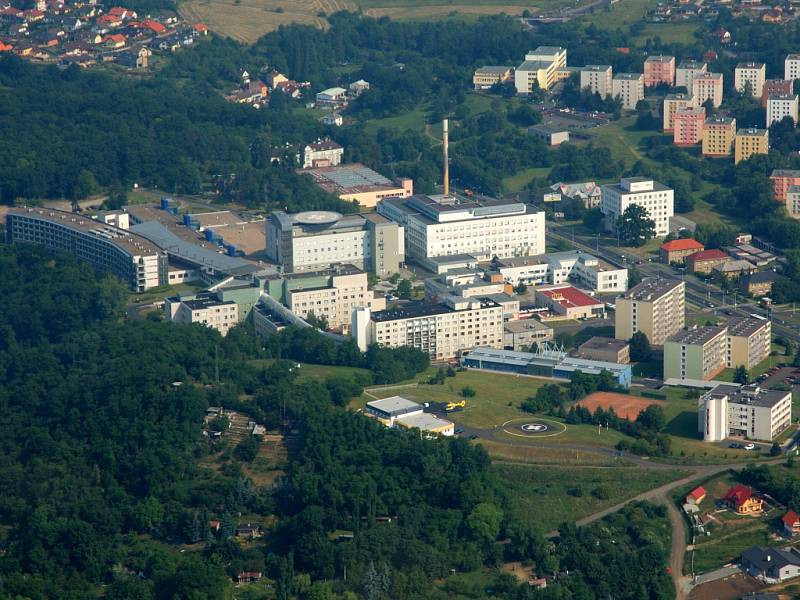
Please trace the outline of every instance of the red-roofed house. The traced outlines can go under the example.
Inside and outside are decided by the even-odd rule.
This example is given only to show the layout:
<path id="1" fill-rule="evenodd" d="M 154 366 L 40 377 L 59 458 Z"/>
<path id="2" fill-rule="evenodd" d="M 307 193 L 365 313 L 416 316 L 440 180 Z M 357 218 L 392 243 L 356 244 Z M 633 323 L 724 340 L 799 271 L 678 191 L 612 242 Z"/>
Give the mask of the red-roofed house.
<path id="1" fill-rule="evenodd" d="M 104 37 L 102 43 L 107 47 L 115 49 L 123 48 L 126 44 L 126 39 L 124 35 L 120 34 L 112 34 Z"/>
<path id="2" fill-rule="evenodd" d="M 660 252 L 662 261 L 667 264 L 676 263 L 683 263 L 685 258 L 693 254 L 704 250 L 704 245 L 696 240 L 689 238 L 669 241 L 661 245 Z"/>
<path id="3" fill-rule="evenodd" d="M 251 583 L 258 582 L 262 577 L 262 572 L 240 572 L 237 577 L 237 582 L 241 584 L 242 583 Z"/>
<path id="4" fill-rule="evenodd" d="M 133 19 L 137 18 L 137 14 L 132 10 L 121 7 L 112 7 L 108 12 L 108 14 L 119 18 L 123 20 L 126 19 Z"/>
<path id="5" fill-rule="evenodd" d="M 604 304 L 595 298 L 569 285 L 554 285 L 535 290 L 536 306 L 549 308 L 554 313 L 572 319 L 589 318 L 602 315 L 604 311 Z"/>
<path id="6" fill-rule="evenodd" d="M 686 504 L 699 505 L 706 496 L 706 490 L 702 486 L 698 486 L 698 487 L 694 489 L 686 496 L 685 500 Z"/>
<path id="7" fill-rule="evenodd" d="M 29 9 L 31 10 L 26 10 L 22 12 L 22 16 L 23 16 L 26 22 L 34 22 L 42 20 L 44 17 L 44 12 L 40 10 L 36 9 Z"/>
<path id="8" fill-rule="evenodd" d="M 750 487 L 739 484 L 729 490 L 725 496 L 724 501 L 729 508 L 740 514 L 750 514 L 762 511 L 763 500 L 755 496 Z"/>
<path id="9" fill-rule="evenodd" d="M 103 15 L 99 16 L 96 20 L 96 24 L 100 26 L 111 27 L 116 27 L 122 24 L 122 20 L 118 16 L 110 15 Z"/>
<path id="10" fill-rule="evenodd" d="M 156 21 L 148 19 L 141 22 L 141 27 L 150 31 L 156 35 L 160 35 L 166 32 L 166 27 L 162 24 Z"/>
<path id="11" fill-rule="evenodd" d="M 196 23 L 192 25 L 192 28 L 197 34 L 202 35 L 207 35 L 208 33 L 208 26 L 202 23 Z"/>
<path id="12" fill-rule="evenodd" d="M 784 516 L 782 520 L 785 534 L 789 537 L 794 537 L 800 534 L 800 516 L 795 511 L 790 509 Z"/>
<path id="13" fill-rule="evenodd" d="M 0 42 L 0 52 L 7 52 L 13 50 L 13 46 L 9 44 L 4 44 L 1 40 Z"/>
<path id="14" fill-rule="evenodd" d="M 713 249 L 700 251 L 690 255 L 685 259 L 687 267 L 693 272 L 698 273 L 710 274 L 716 266 L 724 264 L 732 259 L 731 257 L 719 249 Z"/>

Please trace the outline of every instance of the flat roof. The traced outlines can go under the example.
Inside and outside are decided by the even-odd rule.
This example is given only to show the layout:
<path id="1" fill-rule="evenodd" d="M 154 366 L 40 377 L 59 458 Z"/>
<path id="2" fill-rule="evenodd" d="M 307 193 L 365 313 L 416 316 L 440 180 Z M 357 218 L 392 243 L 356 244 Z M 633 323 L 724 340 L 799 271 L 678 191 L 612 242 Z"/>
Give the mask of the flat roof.
<path id="1" fill-rule="evenodd" d="M 417 408 L 422 410 L 422 406 L 417 403 L 400 396 L 392 396 L 387 398 L 367 402 L 368 407 L 384 412 L 388 414 L 393 414 L 399 411 L 406 411 Z"/>
<path id="2" fill-rule="evenodd" d="M 672 191 L 672 188 L 658 182 L 645 177 L 633 177 L 631 178 L 625 178 L 625 181 L 636 183 L 651 181 L 653 182 L 653 188 L 651 189 L 639 191 L 630 191 L 623 188 L 619 183 L 615 184 L 606 184 L 601 187 L 611 189 L 621 195 L 628 195 L 644 193 L 650 193 L 654 191 Z M 687 109 L 678 109 L 682 111 Z"/>
<path id="3" fill-rule="evenodd" d="M 758 69 L 765 68 L 765 63 L 757 62 L 741 62 L 736 65 L 735 69 Z"/>
<path id="4" fill-rule="evenodd" d="M 727 397 L 729 403 L 772 408 L 787 397 L 791 398 L 791 392 L 774 390 L 762 388 L 756 385 L 746 385 L 738 387 L 722 384 L 712 389 L 706 396 L 719 398 L 723 397 Z"/>
<path id="5" fill-rule="evenodd" d="M 653 56 L 648 56 L 645 62 L 670 62 L 675 60 L 675 56 L 665 55 L 655 55 Z"/>
<path id="6" fill-rule="evenodd" d="M 579 346 L 578 350 L 614 350 L 618 351 L 629 346 L 629 342 L 623 340 L 619 340 L 598 336 L 594 336 Z"/>
<path id="7" fill-rule="evenodd" d="M 69 212 L 40 207 L 9 207 L 6 215 L 35 218 L 56 224 L 75 231 L 92 235 L 96 237 L 105 239 L 133 255 L 158 254 L 162 253 L 162 246 L 133 230 L 125 230 L 94 219 Z"/>
<path id="8" fill-rule="evenodd" d="M 728 320 L 727 324 L 729 336 L 748 337 L 766 327 L 769 321 L 762 321 L 758 319 L 743 317 L 735 317 Z"/>
<path id="9" fill-rule="evenodd" d="M 800 178 L 800 170 L 782 169 L 774 169 L 769 177 L 785 177 Z"/>
<path id="10" fill-rule="evenodd" d="M 604 72 L 612 69 L 612 65 L 586 65 L 580 69 L 581 71 Z"/>
<path id="11" fill-rule="evenodd" d="M 757 136 L 761 137 L 768 136 L 768 129 L 748 128 L 737 129 L 736 136 Z"/>
<path id="12" fill-rule="evenodd" d="M 629 299 L 640 301 L 648 301 L 660 298 L 667 293 L 680 286 L 684 285 L 683 281 L 669 278 L 647 278 L 626 292 L 623 297 Z"/>
<path id="13" fill-rule="evenodd" d="M 475 72 L 483 74 L 501 74 L 512 69 L 512 67 L 508 66 L 500 66 L 488 65 L 486 66 L 478 67 Z"/>
<path id="14" fill-rule="evenodd" d="M 535 291 L 557 302 L 566 308 L 595 306 L 604 304 L 601 301 L 571 286 L 565 286 L 556 288 L 537 290 Z"/>
<path id="15" fill-rule="evenodd" d="M 703 72 L 693 77 L 693 82 L 701 79 L 710 80 L 722 80 L 723 74 L 719 73 L 709 72 Z"/>
<path id="16" fill-rule="evenodd" d="M 401 319 L 418 318 L 453 312 L 452 308 L 443 304 L 429 304 L 417 303 L 386 310 L 373 312 L 370 319 L 377 322 L 391 321 Z"/>
<path id="17" fill-rule="evenodd" d="M 702 68 L 706 66 L 706 62 L 702 61 L 694 60 L 683 60 L 679 63 L 677 68 L 682 69 L 693 69 Z"/>
<path id="18" fill-rule="evenodd" d="M 300 169 L 295 172 L 299 174 L 309 174 L 317 185 L 332 193 L 356 193 L 362 191 L 370 191 L 383 188 L 397 188 L 401 187 L 379 173 L 360 163 L 354 163 L 345 165 Z"/>
<path id="19" fill-rule="evenodd" d="M 552 63 L 548 61 L 536 60 L 526 60 L 515 69 L 518 71 L 534 71 L 540 69 L 546 69 L 552 66 Z"/>
<path id="20" fill-rule="evenodd" d="M 417 428 L 423 431 L 434 431 L 453 426 L 452 422 L 438 417 L 432 414 L 424 412 L 398 417 L 398 421 L 404 426 L 411 428 Z"/>
<path id="21" fill-rule="evenodd" d="M 706 343 L 726 332 L 726 328 L 717 326 L 704 326 L 690 329 L 684 329 L 674 334 L 667 339 L 667 343 L 675 343 L 693 345 L 699 344 L 701 345 Z"/>
<path id="22" fill-rule="evenodd" d="M 553 331 L 553 328 L 546 324 L 536 319 L 525 319 L 521 320 L 509 321 L 504 323 L 504 331 L 511 333 L 521 333 L 529 331 Z"/>
<path id="23" fill-rule="evenodd" d="M 639 73 L 618 73 L 612 78 L 615 80 L 636 80 L 643 79 L 643 74 Z"/>

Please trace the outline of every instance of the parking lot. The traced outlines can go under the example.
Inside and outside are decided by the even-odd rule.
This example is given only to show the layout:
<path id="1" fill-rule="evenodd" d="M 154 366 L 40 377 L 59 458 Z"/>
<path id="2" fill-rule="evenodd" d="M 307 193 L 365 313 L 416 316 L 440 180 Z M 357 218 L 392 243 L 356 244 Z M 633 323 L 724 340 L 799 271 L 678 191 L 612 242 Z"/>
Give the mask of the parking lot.
<path id="1" fill-rule="evenodd" d="M 760 385 L 766 388 L 773 388 L 777 385 L 788 385 L 793 387 L 800 384 L 800 368 L 786 367 L 774 367 L 768 373 L 768 377 L 759 382 Z"/>

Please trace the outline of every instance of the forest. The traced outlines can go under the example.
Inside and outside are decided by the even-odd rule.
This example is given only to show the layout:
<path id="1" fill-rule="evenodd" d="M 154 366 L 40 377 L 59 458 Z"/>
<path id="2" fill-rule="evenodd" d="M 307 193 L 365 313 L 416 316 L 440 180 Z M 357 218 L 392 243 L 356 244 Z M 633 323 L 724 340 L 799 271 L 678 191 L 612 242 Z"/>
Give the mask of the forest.
<path id="1" fill-rule="evenodd" d="M 497 598 L 579 598 L 596 589 L 615 589 L 619 598 L 671 598 L 672 586 L 663 569 L 666 554 L 664 510 L 647 505 L 632 506 L 598 526 L 578 530 L 566 524 L 554 542 L 545 542 L 534 518 L 522 523 L 509 519 L 507 494 L 483 448 L 462 439 L 432 440 L 386 428 L 340 406 L 361 389 L 334 381 L 298 379 L 293 357 L 337 364 L 359 364 L 379 374 L 389 362 L 403 365 L 391 377 L 405 377 L 427 367 L 427 359 L 410 352 L 386 354 L 345 349 L 333 356 L 325 343 L 293 331 L 264 348 L 246 327 L 235 328 L 225 339 L 204 327 L 122 319 L 125 292 L 120 283 L 66 257 L 33 247 L 0 245 L 0 289 L 7 303 L 0 317 L 0 424 L 4 433 L 0 458 L 0 598 L 77 599 L 104 597 L 112 599 L 222 600 L 234 576 L 243 569 L 264 571 L 273 581 L 277 598 L 440 598 L 443 590 L 431 582 L 455 570 L 469 572 L 507 560 L 530 560 L 543 575 L 566 569 L 571 573 L 541 595 L 503 574 L 487 575 Z M 242 469 L 258 449 L 258 439 L 241 444 L 212 471 L 202 459 L 218 453 L 201 433 L 206 407 L 219 404 L 240 410 L 271 428 L 289 427 L 296 438 L 281 485 L 258 488 Z M 275 521 L 264 540 L 242 545 L 232 534 L 239 512 Z M 352 542 L 337 542 L 330 532 L 353 531 Z M 218 533 L 207 526 L 213 517 L 222 521 Z M 274 358 L 266 367 L 251 359 Z"/>

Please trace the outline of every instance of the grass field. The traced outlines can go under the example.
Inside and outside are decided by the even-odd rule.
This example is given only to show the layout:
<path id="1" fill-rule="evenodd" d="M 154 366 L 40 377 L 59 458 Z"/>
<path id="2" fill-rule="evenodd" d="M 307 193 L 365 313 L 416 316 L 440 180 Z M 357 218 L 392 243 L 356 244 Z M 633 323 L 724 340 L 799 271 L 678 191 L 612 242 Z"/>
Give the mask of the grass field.
<path id="1" fill-rule="evenodd" d="M 608 29 L 612 30 L 621 29 L 625 29 L 633 23 L 643 18 L 648 9 L 656 6 L 659 0 L 623 0 L 613 5 L 607 9 L 601 9 L 581 17 L 578 21 L 587 25 L 591 24 L 600 29 Z"/>
<path id="2" fill-rule="evenodd" d="M 653 38 L 660 37 L 663 43 L 673 44 L 683 44 L 688 45 L 695 42 L 695 32 L 697 32 L 700 26 L 699 22 L 686 22 L 684 23 L 649 23 L 643 26 L 640 32 L 634 38 L 637 44 L 642 45 L 649 38 Z"/>
<path id="3" fill-rule="evenodd" d="M 318 380 L 322 381 L 332 377 L 346 377 L 353 378 L 355 375 L 361 377 L 368 381 L 371 380 L 371 374 L 369 370 L 354 367 L 323 365 L 300 363 L 300 373 L 298 377 L 299 381 L 306 380 Z M 274 359 L 257 359 L 248 361 L 250 364 L 259 367 L 265 367 L 274 362 Z"/>
<path id="4" fill-rule="evenodd" d="M 563 521 L 572 521 L 599 511 L 646 491 L 687 475 L 679 470 L 648 470 L 633 468 L 580 468 L 541 469 L 534 467 L 503 464 L 493 466 L 506 485 L 511 504 L 511 517 L 515 520 L 532 522 L 546 531 L 554 529 Z"/>
<path id="5" fill-rule="evenodd" d="M 547 177 L 552 167 L 538 167 L 521 170 L 513 176 L 507 177 L 502 181 L 503 189 L 506 193 L 513 193 L 521 191 L 532 180 L 536 178 L 542 179 Z"/>

